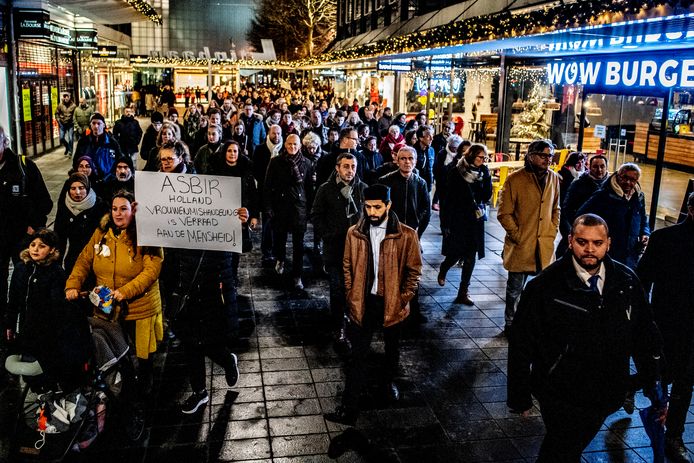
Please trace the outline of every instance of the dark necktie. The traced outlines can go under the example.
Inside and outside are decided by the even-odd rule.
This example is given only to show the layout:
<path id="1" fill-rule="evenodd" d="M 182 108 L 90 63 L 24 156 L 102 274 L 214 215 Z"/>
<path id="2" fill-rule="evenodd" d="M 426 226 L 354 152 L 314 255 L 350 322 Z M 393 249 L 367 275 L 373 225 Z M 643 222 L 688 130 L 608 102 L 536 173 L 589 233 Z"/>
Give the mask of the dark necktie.
<path id="1" fill-rule="evenodd" d="M 588 280 L 589 285 L 591 291 L 598 292 L 599 294 L 598 283 L 600 276 L 596 274 L 596 275 L 591 276 Z"/>

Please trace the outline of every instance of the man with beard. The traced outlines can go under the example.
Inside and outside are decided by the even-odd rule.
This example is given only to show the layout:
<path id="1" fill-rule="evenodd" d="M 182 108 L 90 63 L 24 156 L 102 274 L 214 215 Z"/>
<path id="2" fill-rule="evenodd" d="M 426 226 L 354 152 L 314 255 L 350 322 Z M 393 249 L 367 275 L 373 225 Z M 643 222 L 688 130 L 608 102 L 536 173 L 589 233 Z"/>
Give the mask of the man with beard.
<path id="1" fill-rule="evenodd" d="M 630 386 L 630 356 L 634 357 L 645 393 L 664 417 L 666 406 L 657 390 L 657 361 L 661 352 L 660 338 L 641 284 L 633 271 L 607 256 L 610 245 L 609 229 L 606 222 L 598 216 L 586 213 L 575 220 L 569 238 L 569 252 L 530 281 L 522 293 L 509 341 L 507 404 L 511 410 L 526 417 L 533 406 L 532 395 L 538 400 L 546 431 L 537 462 L 542 463 L 579 463 L 583 449 L 594 439 L 607 416 L 619 409 Z"/>
<path id="2" fill-rule="evenodd" d="M 378 121 L 378 132 L 380 140 L 387 135 L 389 127 L 392 125 L 393 116 L 392 118 L 392 111 L 390 107 L 385 107 L 381 117 Z"/>
<path id="3" fill-rule="evenodd" d="M 134 109 L 130 106 L 124 108 L 124 113 L 120 120 L 115 123 L 113 130 L 113 135 L 120 145 L 122 153 L 131 156 L 134 160 L 137 155 L 139 146 L 143 133 L 139 123 L 134 116 Z"/>
<path id="4" fill-rule="evenodd" d="M 259 193 L 260 202 L 259 209 L 264 212 L 264 200 L 263 196 L 265 177 L 270 160 L 279 154 L 283 144 L 281 127 L 278 125 L 272 125 L 269 129 L 265 143 L 257 147 L 253 157 L 253 174 L 257 184 L 257 189 Z M 273 242 L 272 229 L 270 217 L 265 211 L 262 215 L 262 231 L 261 244 L 262 262 L 263 266 L 268 266 L 274 263 L 274 258 L 272 254 Z"/>
<path id="5" fill-rule="evenodd" d="M 348 425 L 354 425 L 359 414 L 358 401 L 366 383 L 367 376 L 366 365 L 373 333 L 381 327 L 384 339 L 386 364 L 382 378 L 388 399 L 397 401 L 401 395 L 393 379 L 397 375 L 399 360 L 399 343 L 401 323 L 410 314 L 409 302 L 414 296 L 421 276 L 422 268 L 419 240 L 415 231 L 399 221 L 397 216 L 391 212 L 390 189 L 379 183 L 364 189 L 364 217 L 347 231 L 343 264 L 347 309 L 350 321 L 348 325 L 348 338 L 352 345 L 352 356 L 346 366 L 346 382 L 341 404 L 335 412 L 324 415 L 327 420 Z"/>
<path id="6" fill-rule="evenodd" d="M 351 153 L 343 153 L 338 158 L 334 175 L 318 189 L 311 213 L 311 218 L 314 225 L 314 232 L 323 242 L 323 259 L 329 275 L 331 316 L 335 341 L 340 344 L 346 343 L 346 333 L 344 321 L 345 313 L 344 275 L 342 267 L 346 234 L 349 227 L 357 223 L 361 216 L 363 205 L 363 192 L 367 185 L 356 176 L 357 166 L 357 160 Z"/>
<path id="7" fill-rule="evenodd" d="M 298 136 L 293 134 L 288 136 L 285 142 L 283 152 L 270 160 L 267 170 L 264 186 L 263 201 L 266 214 L 270 216 L 273 224 L 274 255 L 276 259 L 275 271 L 279 275 L 283 275 L 285 268 L 287 233 L 292 233 L 293 256 L 292 275 L 295 290 L 303 290 L 304 286 L 301 278 L 303 269 L 304 235 L 306 231 L 309 209 L 309 199 L 313 194 L 314 180 L 314 164 L 301 154 L 301 142 Z"/>
<path id="8" fill-rule="evenodd" d="M 101 196 L 104 200 L 109 201 L 115 193 L 122 189 L 134 194 L 134 175 L 135 171 L 132 159 L 130 156 L 122 156 L 114 165 L 112 177 L 104 183 Z"/>
<path id="9" fill-rule="evenodd" d="M 358 150 L 358 134 L 356 130 L 352 128 L 341 129 L 337 145 L 331 152 L 327 153 L 319 159 L 316 168 L 316 184 L 321 185 L 327 181 L 334 171 L 338 156 L 342 153 L 348 152 L 354 155 L 357 160 L 357 175 L 363 179 L 364 158 Z"/>
<path id="10" fill-rule="evenodd" d="M 417 130 L 416 136 L 417 134 L 418 143 L 416 143 L 414 147 L 417 151 L 416 166 L 420 176 L 425 180 L 428 190 L 431 192 L 433 180 L 433 166 L 435 155 L 434 149 L 432 148 L 433 134 L 433 130 L 430 126 L 422 125 Z"/>
<path id="11" fill-rule="evenodd" d="M 506 293 L 505 324 L 504 333 L 508 334 L 512 325 L 519 296 L 529 276 L 536 274 L 554 261 L 554 242 L 558 230 L 560 210 L 559 197 L 559 176 L 548 168 L 554 153 L 554 147 L 549 140 L 536 140 L 529 144 L 524 169 L 517 170 L 509 175 L 502 191 L 498 212 L 498 221 L 506 232 L 503 251 L 503 266 L 508 272 Z"/>
<path id="12" fill-rule="evenodd" d="M 114 162 L 121 157 L 122 153 L 119 145 L 112 135 L 106 131 L 105 118 L 99 113 L 94 113 L 91 118 L 90 124 L 91 134 L 87 137 L 80 139 L 76 148 L 73 164 L 73 169 L 77 170 L 78 159 L 84 156 L 89 156 L 92 160 L 97 169 L 97 172 L 102 179 L 107 180 L 112 176 Z"/>

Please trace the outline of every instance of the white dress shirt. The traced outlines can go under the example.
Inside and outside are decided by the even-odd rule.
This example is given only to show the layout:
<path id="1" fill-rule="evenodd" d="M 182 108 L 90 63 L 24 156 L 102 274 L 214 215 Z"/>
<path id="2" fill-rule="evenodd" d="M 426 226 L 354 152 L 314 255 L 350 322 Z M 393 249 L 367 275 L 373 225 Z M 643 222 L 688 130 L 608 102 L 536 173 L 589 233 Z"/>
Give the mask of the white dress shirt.
<path id="1" fill-rule="evenodd" d="M 588 287 L 590 287 L 590 283 L 589 280 L 593 275 L 587 271 L 587 270 L 580 266 L 575 257 L 572 257 L 572 262 L 578 276 L 584 284 Z M 601 262 L 599 270 L 596 274 L 599 276 L 597 284 L 598 291 L 602 296 L 605 279 L 605 267 L 604 262 Z"/>
<path id="2" fill-rule="evenodd" d="M 386 233 L 387 220 L 385 220 L 380 225 L 376 226 L 372 224 L 370 226 L 370 235 L 371 247 L 373 254 L 373 261 L 374 281 L 371 290 L 371 295 L 378 295 L 378 275 L 380 252 L 380 247 L 381 243 L 385 237 Z"/>

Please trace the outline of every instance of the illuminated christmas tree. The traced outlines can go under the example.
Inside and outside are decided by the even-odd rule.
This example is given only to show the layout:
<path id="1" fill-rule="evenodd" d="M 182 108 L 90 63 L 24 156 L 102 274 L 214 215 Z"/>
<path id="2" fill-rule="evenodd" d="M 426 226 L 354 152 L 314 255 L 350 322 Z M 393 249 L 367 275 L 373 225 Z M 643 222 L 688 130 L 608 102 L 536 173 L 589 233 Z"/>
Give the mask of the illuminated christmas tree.
<path id="1" fill-rule="evenodd" d="M 550 127 L 545 121 L 545 115 L 542 87 L 539 85 L 534 85 L 526 102 L 524 102 L 522 112 L 514 117 L 514 121 L 511 130 L 511 138 L 518 138 L 533 139 L 544 138 L 548 138 Z"/>

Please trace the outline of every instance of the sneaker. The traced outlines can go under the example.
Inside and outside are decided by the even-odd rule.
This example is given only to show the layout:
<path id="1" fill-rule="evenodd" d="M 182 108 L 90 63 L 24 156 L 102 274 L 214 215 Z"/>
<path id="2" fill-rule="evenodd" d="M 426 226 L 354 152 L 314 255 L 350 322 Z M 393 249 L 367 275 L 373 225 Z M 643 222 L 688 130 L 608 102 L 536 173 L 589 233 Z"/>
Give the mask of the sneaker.
<path id="1" fill-rule="evenodd" d="M 284 262 L 282 261 L 277 261 L 275 265 L 275 271 L 278 275 L 282 275 L 284 272 Z"/>
<path id="2" fill-rule="evenodd" d="M 231 353 L 231 365 L 225 369 L 225 377 L 228 387 L 234 387 L 238 382 L 239 375 L 238 364 L 238 359 L 235 353 Z"/>
<path id="3" fill-rule="evenodd" d="M 185 414 L 192 414 L 196 412 L 202 405 L 206 404 L 209 400 L 209 396 L 207 391 L 203 390 L 202 392 L 193 392 L 186 400 L 181 406 L 181 412 Z"/>
<path id="4" fill-rule="evenodd" d="M 300 277 L 298 278 L 294 278 L 294 288 L 298 290 L 303 290 L 304 288 L 304 286 Z"/>
<path id="5" fill-rule="evenodd" d="M 691 459 L 689 457 L 687 449 L 684 444 L 682 437 L 671 438 L 666 436 L 665 442 L 665 446 L 664 450 L 665 454 L 671 462 L 676 463 L 691 463 Z"/>

